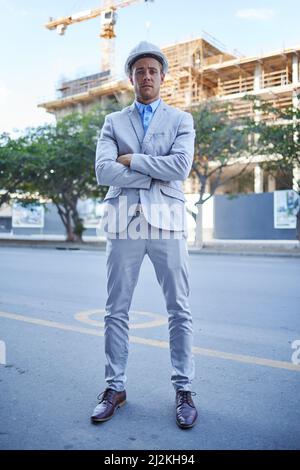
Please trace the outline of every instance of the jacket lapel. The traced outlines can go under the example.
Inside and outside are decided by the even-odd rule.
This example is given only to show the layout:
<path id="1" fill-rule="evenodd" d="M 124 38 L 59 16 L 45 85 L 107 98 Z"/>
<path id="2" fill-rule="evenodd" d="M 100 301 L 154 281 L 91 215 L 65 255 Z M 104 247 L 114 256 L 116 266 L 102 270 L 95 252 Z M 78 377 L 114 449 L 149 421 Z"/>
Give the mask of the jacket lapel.
<path id="1" fill-rule="evenodd" d="M 133 103 L 129 108 L 128 112 L 131 123 L 140 145 L 142 144 L 144 137 L 144 131 L 140 115 L 134 103 Z"/>

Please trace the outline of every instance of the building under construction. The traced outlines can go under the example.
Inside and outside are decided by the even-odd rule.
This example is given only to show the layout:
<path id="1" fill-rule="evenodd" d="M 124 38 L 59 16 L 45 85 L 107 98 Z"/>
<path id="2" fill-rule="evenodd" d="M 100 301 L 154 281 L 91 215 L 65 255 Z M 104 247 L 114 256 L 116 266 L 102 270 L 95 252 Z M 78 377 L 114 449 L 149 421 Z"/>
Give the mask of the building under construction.
<path id="1" fill-rule="evenodd" d="M 230 101 L 232 117 L 254 115 L 253 104 L 242 99 L 246 95 L 254 95 L 273 104 L 273 106 L 282 108 L 292 106 L 298 106 L 297 95 L 300 90 L 299 73 L 299 62 L 300 46 L 286 49 L 253 57 L 247 57 L 230 53 L 210 36 L 182 42 L 161 48 L 169 60 L 169 70 L 161 90 L 161 97 L 169 104 L 187 110 L 191 110 L 202 102 L 212 98 L 222 101 Z M 59 118 L 73 111 L 85 112 L 96 103 L 104 104 L 113 98 L 122 103 L 127 102 L 132 93 L 132 86 L 127 78 L 113 79 L 107 71 L 60 84 L 57 98 L 53 100 L 39 105 Z M 269 175 L 264 175 L 258 160 L 249 167 L 253 174 L 253 192 L 272 191 L 281 188 L 276 185 L 276 180 Z M 189 179 L 184 187 L 187 192 L 197 192 L 198 188 L 196 180 Z M 235 186 L 220 189 L 221 192 L 237 191 Z"/>

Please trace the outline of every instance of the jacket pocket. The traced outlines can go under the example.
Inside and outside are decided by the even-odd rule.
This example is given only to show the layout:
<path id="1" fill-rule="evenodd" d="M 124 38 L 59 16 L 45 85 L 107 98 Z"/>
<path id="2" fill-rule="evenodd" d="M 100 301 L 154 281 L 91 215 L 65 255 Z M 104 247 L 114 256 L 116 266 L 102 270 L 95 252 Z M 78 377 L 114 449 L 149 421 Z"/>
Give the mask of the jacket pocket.
<path id="1" fill-rule="evenodd" d="M 182 191 L 176 189 L 170 186 L 169 186 L 164 185 L 160 187 L 160 191 L 164 194 L 173 198 L 178 199 L 184 202 L 186 201 L 184 194 L 183 195 Z"/>

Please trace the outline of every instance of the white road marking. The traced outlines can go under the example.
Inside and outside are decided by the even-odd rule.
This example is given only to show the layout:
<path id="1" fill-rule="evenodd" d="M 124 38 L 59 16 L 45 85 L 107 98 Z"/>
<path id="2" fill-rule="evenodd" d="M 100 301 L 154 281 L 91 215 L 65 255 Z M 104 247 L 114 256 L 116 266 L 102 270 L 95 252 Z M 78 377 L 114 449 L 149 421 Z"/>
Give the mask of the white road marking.
<path id="1" fill-rule="evenodd" d="M 138 323 L 130 323 L 130 329 L 135 329 L 150 328 L 160 326 L 165 324 L 169 321 L 167 317 L 159 314 L 145 311 L 141 311 L 131 310 L 130 313 L 135 315 L 148 317 L 152 319 L 152 320 L 144 322 Z M 98 327 L 104 327 L 104 321 L 97 320 L 90 318 L 92 315 L 100 313 L 101 315 L 105 315 L 105 309 L 94 309 L 92 310 L 88 310 L 79 312 L 75 314 L 75 319 L 81 322 Z"/>

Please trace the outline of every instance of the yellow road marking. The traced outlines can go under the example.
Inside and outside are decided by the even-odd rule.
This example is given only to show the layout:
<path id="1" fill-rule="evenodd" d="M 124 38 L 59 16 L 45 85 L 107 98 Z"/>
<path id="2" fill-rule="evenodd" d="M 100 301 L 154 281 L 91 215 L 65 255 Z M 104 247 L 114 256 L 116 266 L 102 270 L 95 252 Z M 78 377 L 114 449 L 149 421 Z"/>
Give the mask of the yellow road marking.
<path id="1" fill-rule="evenodd" d="M 131 310 L 130 313 L 132 314 L 136 314 L 139 316 L 143 316 L 152 318 L 154 320 L 141 323 L 130 323 L 130 329 L 134 329 L 149 328 L 160 326 L 166 324 L 168 321 L 167 317 L 162 315 L 150 312 L 143 311 L 139 311 Z M 75 314 L 75 318 L 79 321 L 91 325 L 99 327 L 104 327 L 104 322 L 90 318 L 92 315 L 100 313 L 100 314 L 104 315 L 106 309 L 95 309 L 89 310 L 79 312 Z"/>
<path id="2" fill-rule="evenodd" d="M 216 350 L 194 347 L 193 350 L 194 354 L 239 362 L 264 366 L 300 372 L 300 366 L 289 362 L 280 361 L 263 358 L 252 356 L 234 354 Z M 59 329 L 66 331 L 71 331 L 91 335 L 103 337 L 105 332 L 94 329 L 65 324 L 53 321 L 46 320 L 0 311 L 0 317 L 6 318 L 47 327 Z M 169 343 L 165 341 L 144 338 L 130 335 L 129 338 L 131 343 L 153 346 L 165 349 L 169 349 Z"/>

